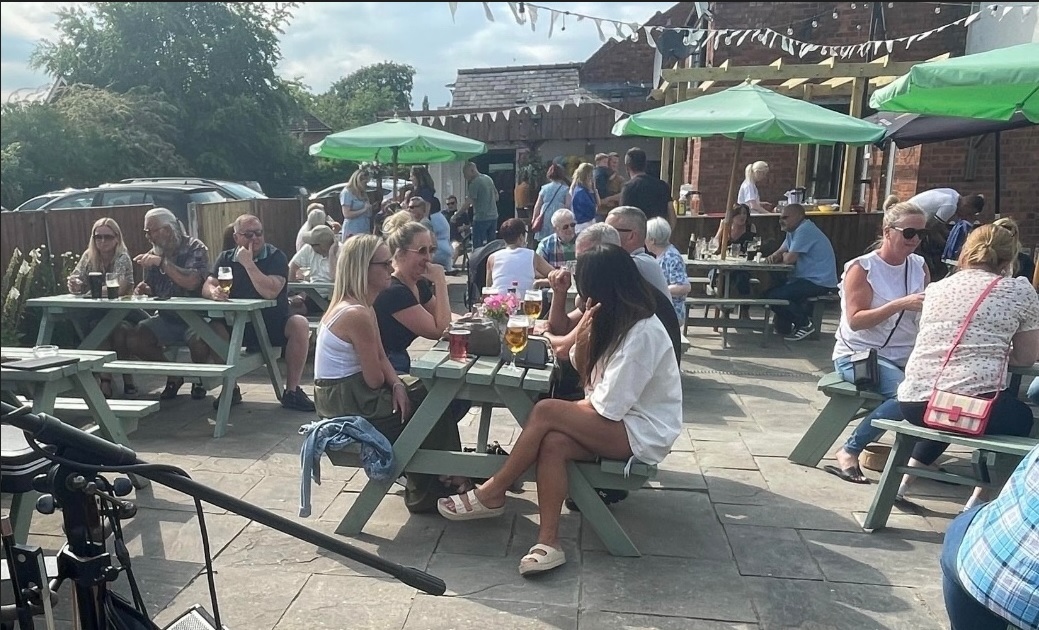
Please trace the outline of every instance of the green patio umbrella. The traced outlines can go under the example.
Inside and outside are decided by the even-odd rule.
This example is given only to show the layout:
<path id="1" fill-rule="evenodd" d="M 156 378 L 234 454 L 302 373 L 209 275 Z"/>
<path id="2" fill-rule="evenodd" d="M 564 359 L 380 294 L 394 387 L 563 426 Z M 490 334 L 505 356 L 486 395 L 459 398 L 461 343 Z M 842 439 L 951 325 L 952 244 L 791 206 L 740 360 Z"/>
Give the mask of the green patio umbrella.
<path id="1" fill-rule="evenodd" d="M 321 141 L 310 146 L 309 154 L 320 157 L 360 162 L 371 161 L 390 161 L 396 164 L 424 164 L 465 160 L 487 152 L 486 145 L 481 142 L 397 118 L 393 118 L 329 135 Z"/>
<path id="2" fill-rule="evenodd" d="M 1018 110 L 1029 120 L 1039 123 L 1039 43 L 1027 43 L 954 58 L 917 64 L 908 73 L 871 96 L 870 107 L 886 111 L 995 120 L 1009 120 Z"/>
<path id="3" fill-rule="evenodd" d="M 733 204 L 740 151 L 744 139 L 754 142 L 780 144 L 836 144 L 865 145 L 880 139 L 886 131 L 883 127 L 798 99 L 785 96 L 760 86 L 746 83 L 725 90 L 633 115 L 616 123 L 611 131 L 618 136 L 675 137 L 679 138 L 725 136 L 737 141 L 727 203 L 727 208 Z"/>

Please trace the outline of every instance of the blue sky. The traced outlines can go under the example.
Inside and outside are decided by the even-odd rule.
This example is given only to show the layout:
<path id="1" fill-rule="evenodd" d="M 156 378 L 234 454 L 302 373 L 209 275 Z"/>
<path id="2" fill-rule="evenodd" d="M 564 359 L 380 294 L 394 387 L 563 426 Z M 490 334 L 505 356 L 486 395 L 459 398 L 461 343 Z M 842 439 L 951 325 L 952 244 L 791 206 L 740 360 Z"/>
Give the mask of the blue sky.
<path id="1" fill-rule="evenodd" d="M 601 44 L 594 24 L 588 20 L 577 22 L 568 17 L 566 31 L 561 31 L 558 22 L 551 38 L 547 38 L 548 20 L 542 11 L 535 33 L 526 25 L 517 25 L 506 2 L 489 2 L 495 21 L 488 21 L 481 3 L 459 3 L 453 21 L 448 2 L 387 4 L 371 3 L 306 3 L 297 9 L 281 40 L 282 61 L 277 70 L 285 78 L 300 78 L 315 92 L 324 91 L 334 81 L 366 65 L 387 61 L 410 64 L 416 69 L 413 97 L 416 108 L 427 94 L 433 109 L 448 104 L 451 92 L 444 86 L 454 81 L 457 69 L 517 65 L 565 63 L 586 60 Z M 11 93 L 48 86 L 50 78 L 28 67 L 28 58 L 40 39 L 54 39 L 55 7 L 77 3 L 5 2 L 0 5 L 0 96 L 6 101 Z M 655 2 L 637 3 L 546 2 L 541 4 L 558 10 L 642 24 L 657 12 L 670 8 L 674 3 Z M 603 27 L 608 34 L 615 31 L 610 27 Z"/>

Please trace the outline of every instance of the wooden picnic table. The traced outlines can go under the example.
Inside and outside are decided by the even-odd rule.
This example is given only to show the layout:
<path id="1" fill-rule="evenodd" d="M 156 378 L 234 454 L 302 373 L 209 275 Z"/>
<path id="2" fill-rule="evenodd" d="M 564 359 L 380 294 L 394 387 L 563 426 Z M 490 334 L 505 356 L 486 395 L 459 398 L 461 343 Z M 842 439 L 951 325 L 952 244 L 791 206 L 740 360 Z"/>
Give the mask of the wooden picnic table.
<path id="1" fill-rule="evenodd" d="M 115 300 L 97 299 L 68 294 L 29 299 L 26 304 L 43 310 L 37 345 L 49 344 L 56 321 L 71 314 L 98 311 L 106 312 L 98 324 L 82 338 L 80 349 L 97 349 L 128 314 L 139 309 L 147 311 L 168 311 L 178 314 L 196 335 L 206 343 L 224 362 L 220 364 L 206 364 L 109 360 L 94 371 L 139 374 L 148 374 L 222 379 L 223 386 L 218 404 L 214 437 L 220 437 L 226 433 L 230 411 L 233 386 L 239 377 L 265 365 L 272 385 L 279 400 L 284 389 L 275 353 L 263 322 L 261 310 L 276 305 L 275 300 L 253 299 L 235 299 L 221 302 L 198 297 L 173 297 L 165 300 L 120 298 Z M 241 353 L 246 324 L 253 324 L 260 353 Z M 230 328 L 230 341 L 224 340 L 204 321 L 204 316 L 226 319 Z"/>
<path id="2" fill-rule="evenodd" d="M 499 357 L 473 357 L 463 362 L 450 360 L 445 342 L 441 342 L 412 364 L 411 374 L 424 382 L 429 392 L 394 444 L 394 466 L 387 482 L 369 480 L 337 528 L 335 533 L 354 536 L 360 533 L 396 479 L 404 472 L 461 475 L 485 479 L 496 473 L 506 456 L 486 454 L 491 407 L 503 406 L 509 410 L 519 424 L 523 425 L 538 398 L 549 391 L 554 369 L 553 363 L 543 369 L 527 369 L 503 364 Z M 568 470 L 570 496 L 613 555 L 637 556 L 639 552 L 595 491 L 595 487 L 639 488 L 656 469 L 638 462 L 631 467 L 629 477 L 622 477 L 624 462 L 603 461 L 595 463 L 569 463 Z M 454 399 L 464 399 L 482 407 L 476 451 L 459 453 L 419 449 L 421 444 Z M 326 454 L 334 465 L 356 465 L 356 458 L 330 449 Z"/>
<path id="3" fill-rule="evenodd" d="M 0 364 L 0 389 L 16 393 L 24 392 L 31 395 L 33 412 L 54 415 L 56 399 L 60 394 L 71 391 L 82 398 L 102 437 L 114 443 L 130 447 L 130 442 L 121 420 L 115 415 L 104 396 L 93 373 L 100 370 L 105 363 L 116 358 L 112 351 L 89 351 L 73 349 L 58 349 L 57 357 L 79 359 L 66 365 L 30 370 L 10 368 Z M 18 510 L 12 510 L 16 515 L 15 530 L 19 540 L 24 540 L 29 527 L 32 511 L 31 506 L 20 505 Z M 32 348 L 0 347 L 0 354 L 6 359 L 29 359 L 34 357 Z M 137 488 L 147 487 L 147 480 L 139 477 L 131 477 Z M 28 494 L 15 496 L 20 501 L 35 500 L 35 495 Z"/>
<path id="4" fill-rule="evenodd" d="M 289 293 L 304 293 L 318 306 L 324 311 L 328 310 L 329 302 L 329 297 L 334 289 L 334 284 L 330 282 L 291 281 L 287 284 Z"/>

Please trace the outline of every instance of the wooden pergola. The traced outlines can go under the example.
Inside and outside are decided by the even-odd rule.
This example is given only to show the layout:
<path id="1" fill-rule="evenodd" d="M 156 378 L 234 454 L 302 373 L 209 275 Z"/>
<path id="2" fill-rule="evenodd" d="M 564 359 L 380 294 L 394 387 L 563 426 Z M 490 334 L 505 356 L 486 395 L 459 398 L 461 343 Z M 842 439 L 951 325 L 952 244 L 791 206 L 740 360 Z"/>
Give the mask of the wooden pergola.
<path id="1" fill-rule="evenodd" d="M 861 118 L 863 105 L 869 93 L 890 83 L 906 73 L 921 61 L 893 62 L 888 54 L 871 61 L 839 63 L 836 57 L 830 57 L 816 64 L 785 64 L 781 58 L 766 66 L 731 66 L 728 60 L 716 67 L 676 67 L 662 71 L 663 84 L 651 93 L 650 99 L 663 100 L 665 105 L 687 100 L 722 90 L 748 80 L 787 96 L 804 99 L 842 97 L 849 97 L 849 115 Z M 666 138 L 662 142 L 661 173 L 668 173 L 673 195 L 677 197 L 681 184 L 680 170 L 673 167 L 682 159 L 682 139 Z M 853 190 L 856 181 L 855 172 L 856 161 L 845 145 L 839 199 L 841 212 L 850 211 Z M 808 145 L 799 145 L 795 186 L 804 187 L 807 177 Z M 949 57 L 947 53 L 926 61 L 943 59 Z"/>

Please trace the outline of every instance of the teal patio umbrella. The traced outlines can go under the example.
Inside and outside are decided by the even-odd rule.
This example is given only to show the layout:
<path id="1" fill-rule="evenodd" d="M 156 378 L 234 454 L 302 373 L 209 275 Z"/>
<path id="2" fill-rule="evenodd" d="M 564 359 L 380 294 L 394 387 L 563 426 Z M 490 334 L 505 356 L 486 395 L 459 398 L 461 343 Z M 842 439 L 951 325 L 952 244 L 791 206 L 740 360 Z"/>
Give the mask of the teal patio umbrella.
<path id="1" fill-rule="evenodd" d="M 673 137 L 681 138 L 723 136 L 735 139 L 737 143 L 726 208 L 732 207 L 740 152 L 743 141 L 779 144 L 834 144 L 865 145 L 875 142 L 885 134 L 885 128 L 799 99 L 784 96 L 761 86 L 745 83 L 729 89 L 633 115 L 616 123 L 611 131 L 618 136 Z"/>
<path id="2" fill-rule="evenodd" d="M 321 141 L 310 146 L 309 151 L 311 155 L 325 158 L 360 162 L 373 161 L 390 161 L 396 164 L 423 164 L 466 160 L 487 152 L 485 143 L 397 118 L 393 118 L 329 135 Z"/>
<path id="3" fill-rule="evenodd" d="M 1039 43 L 1027 43 L 954 58 L 917 64 L 905 75 L 872 95 L 869 106 L 884 111 L 1009 121 L 1017 111 L 1032 122 L 1039 122 Z"/>

